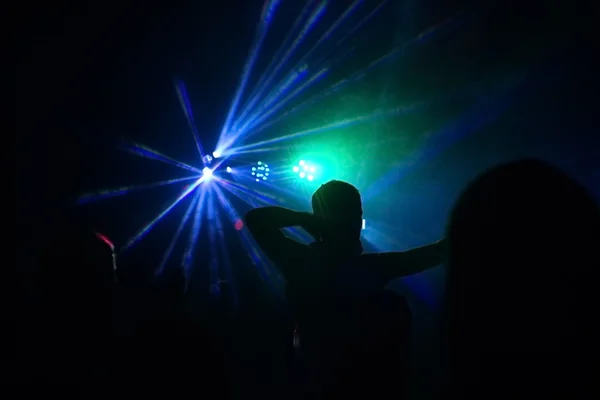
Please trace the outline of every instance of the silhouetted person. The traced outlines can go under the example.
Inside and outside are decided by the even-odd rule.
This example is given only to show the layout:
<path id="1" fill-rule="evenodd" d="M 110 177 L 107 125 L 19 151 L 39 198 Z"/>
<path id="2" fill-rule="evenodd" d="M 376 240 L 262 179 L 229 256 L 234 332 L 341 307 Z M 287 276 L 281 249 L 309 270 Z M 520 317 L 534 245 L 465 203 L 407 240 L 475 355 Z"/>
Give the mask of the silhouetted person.
<path id="1" fill-rule="evenodd" d="M 353 375 L 342 370 L 352 366 L 356 368 L 360 366 L 352 362 L 352 355 L 360 354 L 361 332 L 371 329 L 361 322 L 371 313 L 366 305 L 372 303 L 373 298 L 380 295 L 390 280 L 417 273 L 441 264 L 443 260 L 443 246 L 441 242 L 404 252 L 373 254 L 363 254 L 360 238 L 362 223 L 362 207 L 360 194 L 355 187 L 347 183 L 333 180 L 323 185 L 312 196 L 313 214 L 294 211 L 279 207 L 267 207 L 251 210 L 246 216 L 246 224 L 258 244 L 284 275 L 287 281 L 286 294 L 293 307 L 298 328 L 301 353 L 312 376 L 314 390 L 324 390 L 327 385 L 335 386 L 339 383 L 332 378 Z M 281 228 L 300 226 L 316 239 L 309 247 L 299 243 L 285 236 Z M 372 365 L 367 368 L 375 369 L 379 365 Z"/>
<path id="2" fill-rule="evenodd" d="M 600 250 L 600 212 L 594 200 L 581 185 L 550 165 L 537 160 L 525 160 L 499 166 L 488 171 L 471 183 L 462 194 L 454 207 L 447 230 L 449 248 L 446 323 L 448 373 L 444 397 L 458 396 L 483 398 L 492 393 L 496 395 L 552 394 L 561 397 L 578 397 L 574 392 L 588 389 L 581 384 L 592 377 L 592 359 L 597 359 L 597 310 L 594 304 Z"/>
<path id="3" fill-rule="evenodd" d="M 29 376 L 39 380 L 55 383 L 63 383 L 77 381 L 84 383 L 97 379 L 101 374 L 87 374 L 87 369 L 104 362 L 112 350 L 111 346 L 113 294 L 116 283 L 113 264 L 113 251 L 109 245 L 91 230 L 66 217 L 53 226 L 47 226 L 38 237 L 33 286 L 34 305 L 31 315 L 31 338 L 27 348 L 30 352 L 28 356 L 33 358 L 29 364 L 34 370 Z"/>

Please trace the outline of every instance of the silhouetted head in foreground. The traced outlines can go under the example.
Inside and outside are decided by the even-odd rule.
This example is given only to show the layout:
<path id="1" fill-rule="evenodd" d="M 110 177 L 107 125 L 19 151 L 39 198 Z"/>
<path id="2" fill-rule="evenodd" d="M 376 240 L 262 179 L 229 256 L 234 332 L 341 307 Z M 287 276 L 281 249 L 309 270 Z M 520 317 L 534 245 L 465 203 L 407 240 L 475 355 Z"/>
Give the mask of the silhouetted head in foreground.
<path id="1" fill-rule="evenodd" d="M 95 307 L 104 301 L 104 305 L 109 305 L 110 297 L 113 289 L 116 284 L 114 247 L 107 237 L 69 220 L 63 220 L 61 225 L 49 226 L 41 234 L 36 270 L 34 276 L 34 283 L 37 294 L 42 296 L 44 304 L 50 304 L 56 301 L 63 304 L 60 308 L 64 310 L 66 304 L 71 308 Z"/>
<path id="2" fill-rule="evenodd" d="M 332 180 L 322 185 L 312 196 L 312 203 L 313 213 L 317 216 L 322 218 L 324 222 L 324 226 L 321 235 L 321 239 L 324 243 L 331 244 L 337 247 L 352 247 L 360 244 L 360 237 L 362 225 L 362 214 L 363 216 L 361 196 L 357 188 L 350 184 L 342 181 Z"/>
<path id="3" fill-rule="evenodd" d="M 108 238 L 95 233 L 87 227 L 67 215 L 61 219 L 57 217 L 54 224 L 49 224 L 35 234 L 36 254 L 36 265 L 32 280 L 33 306 L 29 321 L 31 337 L 27 341 L 29 349 L 35 360 L 35 372 L 58 384 L 72 380 L 93 380 L 105 375 L 86 373 L 95 365 L 99 365 L 112 354 L 108 347 L 100 344 L 110 339 L 112 330 L 113 291 L 116 286 L 114 271 L 114 252 Z"/>
<path id="4" fill-rule="evenodd" d="M 510 385 L 539 385 L 539 377 L 551 383 L 553 377 L 563 382 L 567 371 L 575 368 L 567 359 L 574 361 L 593 337 L 589 326 L 594 325 L 592 308 L 593 278 L 599 264 L 598 244 L 600 240 L 600 211 L 592 196 L 580 185 L 568 176 L 550 165 L 536 160 L 524 160 L 499 166 L 488 171 L 473 181 L 461 195 L 452 213 L 447 230 L 449 245 L 446 328 L 449 369 L 452 373 L 451 380 L 461 384 L 483 380 L 491 384 L 496 380 L 506 389 L 511 390 Z"/>

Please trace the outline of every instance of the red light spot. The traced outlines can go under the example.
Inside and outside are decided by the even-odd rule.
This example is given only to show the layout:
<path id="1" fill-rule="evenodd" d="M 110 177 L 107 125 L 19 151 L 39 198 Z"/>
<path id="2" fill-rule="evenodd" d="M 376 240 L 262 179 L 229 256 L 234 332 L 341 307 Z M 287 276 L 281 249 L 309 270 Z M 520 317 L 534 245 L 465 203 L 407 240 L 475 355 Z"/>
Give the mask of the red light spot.
<path id="1" fill-rule="evenodd" d="M 110 239 L 106 236 L 100 233 L 97 233 L 96 231 L 95 235 L 101 240 L 105 243 L 114 251 L 115 246 L 114 245 Z"/>
<path id="2" fill-rule="evenodd" d="M 237 231 L 239 231 L 243 229 L 244 225 L 243 221 L 240 219 L 239 219 L 235 222 L 234 226 Z"/>

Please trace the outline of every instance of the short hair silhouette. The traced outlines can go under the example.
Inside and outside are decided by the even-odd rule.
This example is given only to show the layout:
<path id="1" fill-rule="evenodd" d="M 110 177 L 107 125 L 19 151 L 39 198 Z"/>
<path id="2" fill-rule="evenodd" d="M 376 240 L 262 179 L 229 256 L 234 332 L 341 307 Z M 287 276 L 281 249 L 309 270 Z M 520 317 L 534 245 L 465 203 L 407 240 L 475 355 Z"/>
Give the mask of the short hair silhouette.
<path id="1" fill-rule="evenodd" d="M 326 218 L 335 229 L 336 233 L 344 232 L 344 234 L 353 239 L 360 237 L 363 213 L 361 195 L 357 188 L 349 183 L 337 180 L 332 180 L 319 187 L 312 197 L 312 205 L 314 214 Z"/>
<path id="2" fill-rule="evenodd" d="M 545 370 L 537 373 L 541 377 L 566 371 L 557 367 L 557 352 L 563 355 L 580 354 L 575 349 L 588 341 L 584 338 L 591 334 L 586 324 L 591 323 L 594 275 L 599 263 L 597 245 L 600 241 L 600 212 L 594 199 L 583 186 L 551 165 L 538 160 L 527 159 L 502 165 L 491 169 L 473 181 L 460 196 L 452 212 L 447 231 L 449 243 L 446 330 L 451 371 L 457 375 L 453 377 L 463 384 L 480 373 L 493 380 L 497 371 L 482 372 L 481 361 L 504 366 L 501 357 L 509 357 L 512 361 L 510 371 L 505 378 L 511 382 L 531 379 L 531 370 Z"/>

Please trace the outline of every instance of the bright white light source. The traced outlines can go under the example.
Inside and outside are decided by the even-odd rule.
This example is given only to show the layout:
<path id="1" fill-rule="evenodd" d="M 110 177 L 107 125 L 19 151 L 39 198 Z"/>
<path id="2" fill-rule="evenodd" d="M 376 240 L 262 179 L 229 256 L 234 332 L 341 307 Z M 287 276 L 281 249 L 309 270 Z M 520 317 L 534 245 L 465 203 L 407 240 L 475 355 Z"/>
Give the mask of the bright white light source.
<path id="1" fill-rule="evenodd" d="M 215 159 L 220 158 L 222 154 L 221 151 L 217 150 L 215 150 L 212 155 Z"/>
<path id="2" fill-rule="evenodd" d="M 210 180 L 208 179 L 212 178 L 213 172 L 210 168 L 206 167 L 202 170 L 203 174 L 203 176 L 206 180 Z"/>
<path id="3" fill-rule="evenodd" d="M 227 167 L 226 170 L 227 173 L 231 173 L 232 172 L 232 168 L 231 167 Z"/>
<path id="4" fill-rule="evenodd" d="M 362 230 L 365 230 L 366 228 L 366 220 L 364 219 L 362 219 Z"/>
<path id="5" fill-rule="evenodd" d="M 311 175 L 308 175 L 307 178 L 307 180 L 311 181 L 315 178 Z"/>
<path id="6" fill-rule="evenodd" d="M 305 178 L 305 173 L 304 172 L 300 172 L 299 177 L 301 178 Z"/>

